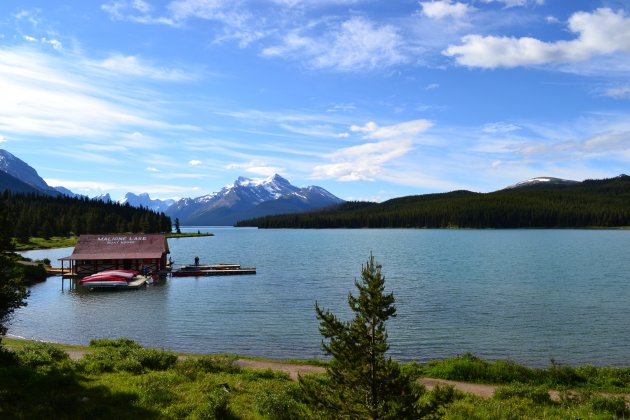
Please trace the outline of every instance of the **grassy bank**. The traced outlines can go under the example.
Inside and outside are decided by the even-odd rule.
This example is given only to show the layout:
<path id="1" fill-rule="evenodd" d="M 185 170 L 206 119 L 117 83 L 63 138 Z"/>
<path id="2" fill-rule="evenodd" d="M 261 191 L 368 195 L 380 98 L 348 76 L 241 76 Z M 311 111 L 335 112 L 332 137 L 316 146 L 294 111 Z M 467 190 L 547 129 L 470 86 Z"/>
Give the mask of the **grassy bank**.
<path id="1" fill-rule="evenodd" d="M 282 419 L 321 418 L 317 410 L 305 404 L 299 384 L 293 381 L 284 373 L 270 370 L 241 368 L 236 363 L 237 356 L 219 355 L 196 355 L 183 358 L 172 352 L 143 348 L 130 340 L 94 340 L 89 347 L 31 342 L 4 338 L 2 344 L 13 351 L 0 354 L 0 418 L 161 418 Z M 563 419 L 570 418 L 595 419 L 628 418 L 630 414 L 623 397 L 593 391 L 597 389 L 629 392 L 630 384 L 626 379 L 627 368 L 602 368 L 588 369 L 553 366 L 546 369 L 533 369 L 507 362 L 487 362 L 470 355 L 421 365 L 407 364 L 405 369 L 420 369 L 427 375 L 478 382 L 506 383 L 498 390 L 493 398 L 485 399 L 463 394 L 447 387 L 426 391 L 417 402 L 429 418 L 464 419 L 525 419 L 534 418 Z M 85 354 L 80 360 L 72 361 L 67 355 L 72 351 Z M 551 399 L 548 389 L 561 386 L 557 398 Z M 565 381 L 576 374 L 584 380 Z M 562 384 L 577 384 L 577 388 Z"/>

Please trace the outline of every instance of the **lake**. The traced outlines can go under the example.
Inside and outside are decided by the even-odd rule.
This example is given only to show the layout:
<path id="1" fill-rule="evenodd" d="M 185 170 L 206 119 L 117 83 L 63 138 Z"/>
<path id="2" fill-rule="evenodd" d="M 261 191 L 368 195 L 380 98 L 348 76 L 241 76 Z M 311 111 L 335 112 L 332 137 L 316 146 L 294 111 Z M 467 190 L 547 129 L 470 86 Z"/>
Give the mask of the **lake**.
<path id="1" fill-rule="evenodd" d="M 321 342 L 314 310 L 315 301 L 344 319 L 351 317 L 347 304 L 348 292 L 355 292 L 354 283 L 371 252 L 382 266 L 387 289 L 395 294 L 398 315 L 387 324 L 393 359 L 425 361 L 469 352 L 487 359 L 509 359 L 531 366 L 548 366 L 552 358 L 562 364 L 630 365 L 630 230 L 427 230 L 405 229 L 319 230 L 262 230 L 242 228 L 197 227 L 184 230 L 214 232 L 212 237 L 168 239 L 174 265 L 191 264 L 197 255 L 203 263 L 235 263 L 258 268 L 256 276 L 170 278 L 138 291 L 92 292 L 83 289 L 69 290 L 67 279 L 64 289 L 58 276 L 32 287 L 27 307 L 18 310 L 9 326 L 9 334 L 30 339 L 83 344 L 94 338 L 130 337 L 146 346 L 194 353 L 229 353 L 276 358 L 322 358 Z M 70 249 L 27 252 L 28 257 L 55 259 L 72 254 Z"/>

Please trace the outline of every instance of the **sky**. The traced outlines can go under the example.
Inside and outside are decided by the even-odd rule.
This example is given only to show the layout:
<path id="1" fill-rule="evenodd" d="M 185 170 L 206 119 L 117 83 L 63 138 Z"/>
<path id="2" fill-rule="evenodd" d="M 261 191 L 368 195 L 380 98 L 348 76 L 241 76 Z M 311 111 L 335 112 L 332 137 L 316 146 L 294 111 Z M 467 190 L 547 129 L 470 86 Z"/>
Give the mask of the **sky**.
<path id="1" fill-rule="evenodd" d="M 219 190 L 239 177 L 264 178 L 279 173 L 297 186 L 318 185 L 344 199 L 382 201 L 393 197 L 464 189 L 486 193 L 533 177 L 548 176 L 577 180 L 613 177 L 630 171 L 630 5 L 629 1 L 535 0 L 58 0 L 1 0 L 0 5 L 0 146 L 34 167 L 49 184 L 91 196 L 108 193 L 116 200 L 128 192 L 150 194 L 152 198 L 199 197 Z"/>

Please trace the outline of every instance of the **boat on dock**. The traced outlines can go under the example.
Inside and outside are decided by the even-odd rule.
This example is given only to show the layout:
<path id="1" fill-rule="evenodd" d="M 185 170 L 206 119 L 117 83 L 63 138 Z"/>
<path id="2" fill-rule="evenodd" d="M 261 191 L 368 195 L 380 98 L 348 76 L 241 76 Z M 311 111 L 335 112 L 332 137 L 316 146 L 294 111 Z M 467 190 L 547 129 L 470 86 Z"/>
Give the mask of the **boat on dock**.
<path id="1" fill-rule="evenodd" d="M 239 275 L 256 274 L 256 268 L 244 268 L 237 264 L 223 264 L 201 265 L 196 264 L 194 265 L 187 265 L 183 266 L 178 269 L 171 272 L 172 277 L 184 277 L 207 276 L 234 275 Z"/>
<path id="2" fill-rule="evenodd" d="M 79 281 L 79 284 L 90 289 L 136 289 L 149 283 L 149 278 L 141 275 L 137 271 L 129 270 L 106 270 L 86 277 Z"/>

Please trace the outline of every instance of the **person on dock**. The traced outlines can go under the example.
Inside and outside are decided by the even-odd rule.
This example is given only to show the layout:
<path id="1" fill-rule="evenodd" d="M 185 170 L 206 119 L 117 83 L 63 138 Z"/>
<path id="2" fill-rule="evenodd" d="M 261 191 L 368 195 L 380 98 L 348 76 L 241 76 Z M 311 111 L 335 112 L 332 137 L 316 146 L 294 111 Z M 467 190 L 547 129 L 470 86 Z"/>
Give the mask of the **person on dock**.
<path id="1" fill-rule="evenodd" d="M 198 266 L 199 264 L 199 258 L 197 255 L 194 260 L 195 264 L 195 266 Z"/>

